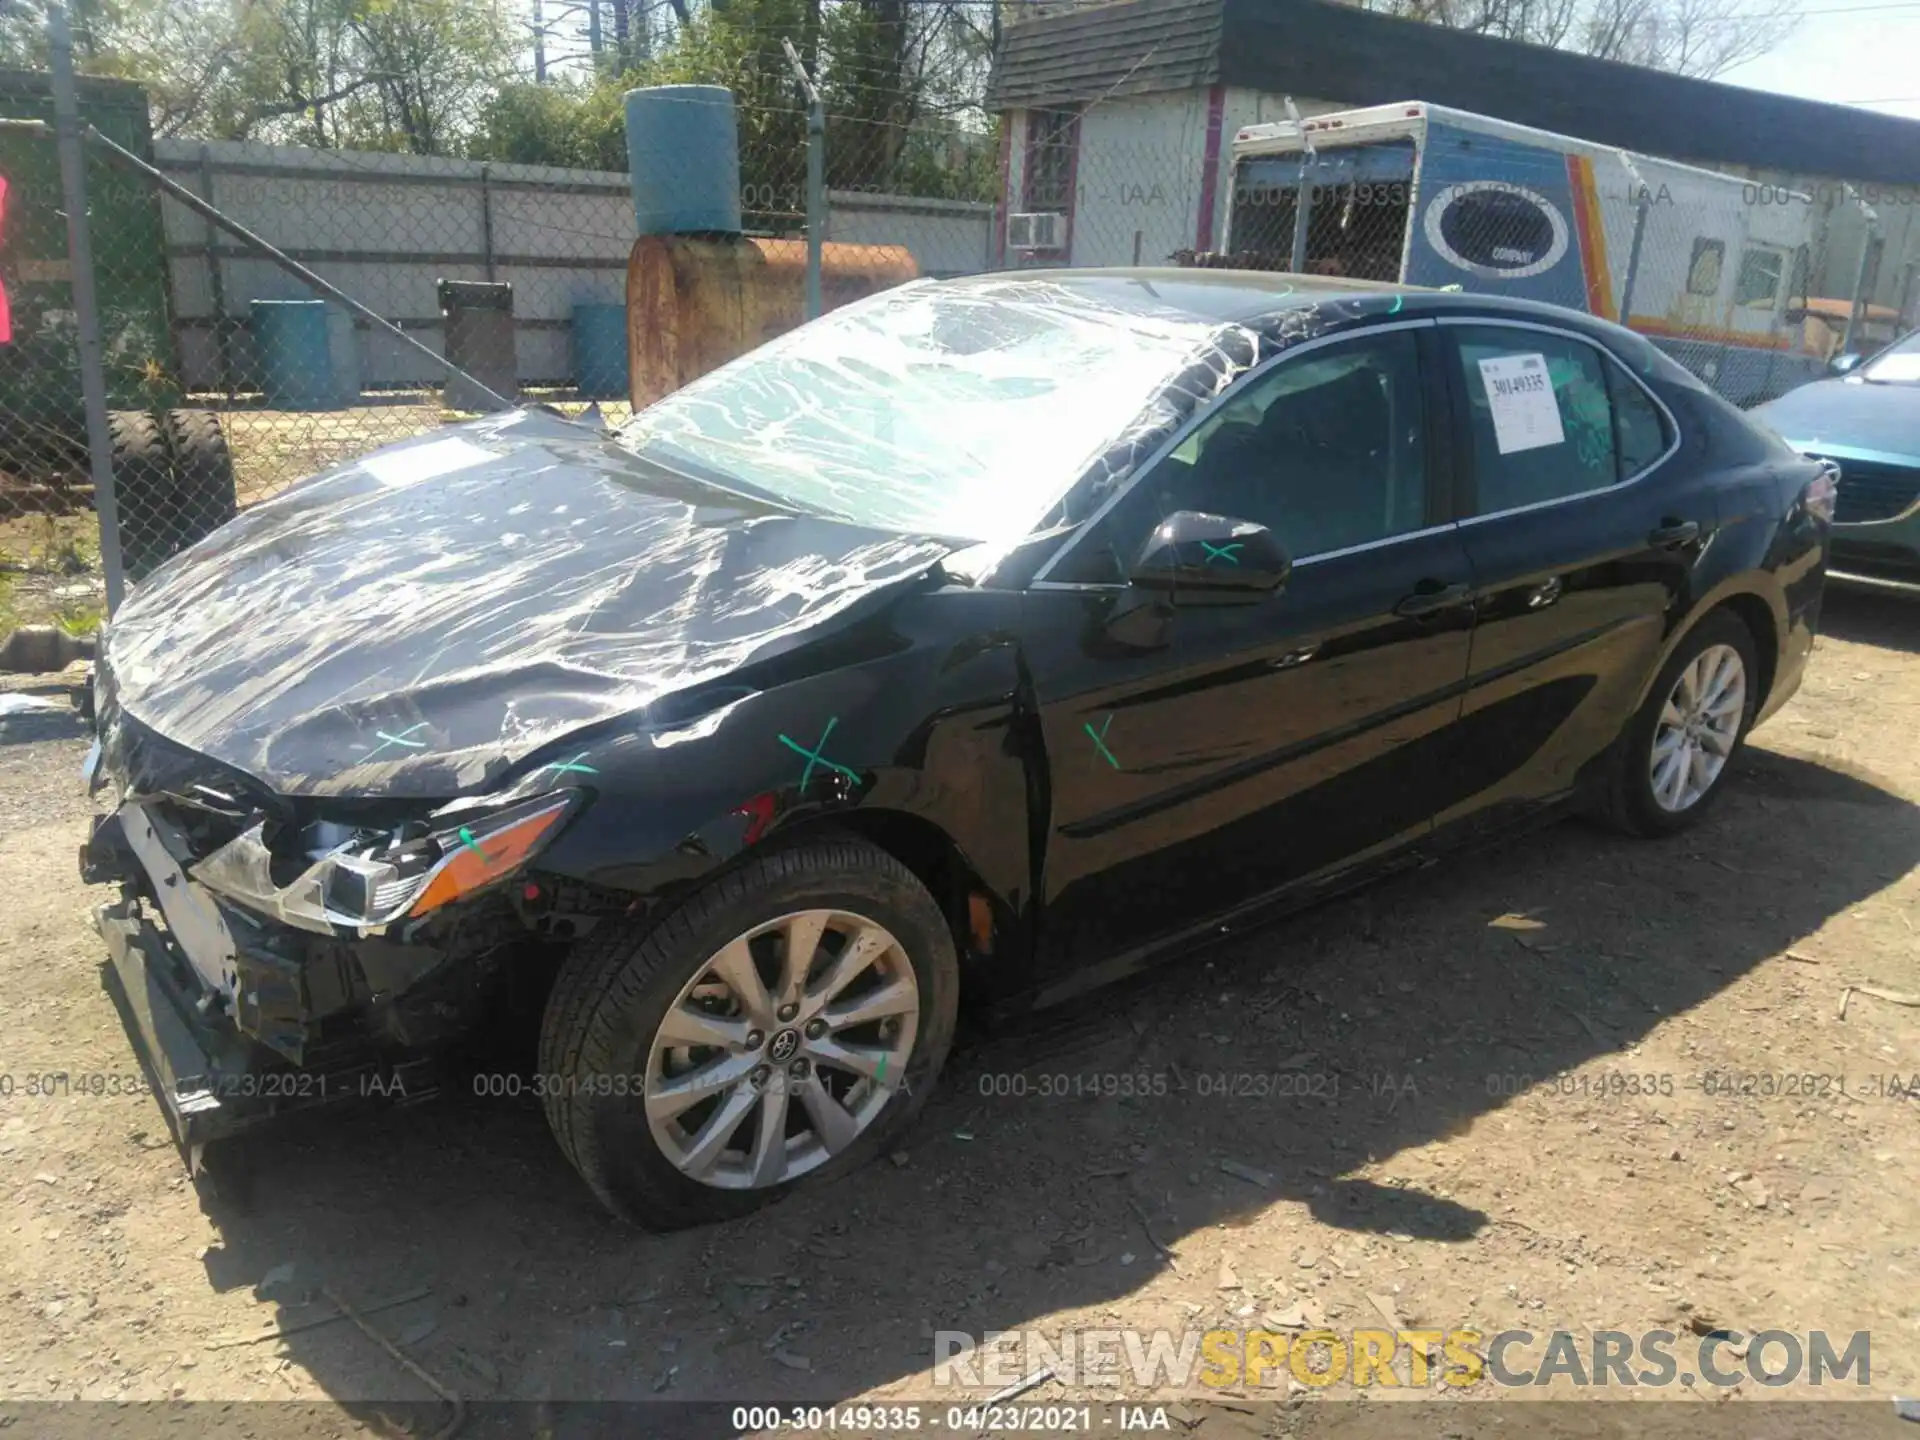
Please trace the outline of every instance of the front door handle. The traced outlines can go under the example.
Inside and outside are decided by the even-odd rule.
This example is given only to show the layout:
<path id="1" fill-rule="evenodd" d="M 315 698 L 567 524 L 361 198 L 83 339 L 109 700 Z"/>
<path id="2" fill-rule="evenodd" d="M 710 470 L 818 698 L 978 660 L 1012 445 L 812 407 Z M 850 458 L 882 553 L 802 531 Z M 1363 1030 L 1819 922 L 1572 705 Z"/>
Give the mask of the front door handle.
<path id="1" fill-rule="evenodd" d="M 1701 527 L 1698 522 L 1665 520 L 1661 526 L 1650 532 L 1647 538 L 1649 546 L 1658 549 L 1674 549 L 1694 542 L 1699 536 Z"/>
<path id="2" fill-rule="evenodd" d="M 1470 587 L 1464 583 L 1443 584 L 1437 581 L 1428 580 L 1421 583 L 1413 592 L 1401 598 L 1394 607 L 1395 613 L 1404 617 L 1423 617 L 1456 607 L 1465 602 L 1470 592 Z"/>

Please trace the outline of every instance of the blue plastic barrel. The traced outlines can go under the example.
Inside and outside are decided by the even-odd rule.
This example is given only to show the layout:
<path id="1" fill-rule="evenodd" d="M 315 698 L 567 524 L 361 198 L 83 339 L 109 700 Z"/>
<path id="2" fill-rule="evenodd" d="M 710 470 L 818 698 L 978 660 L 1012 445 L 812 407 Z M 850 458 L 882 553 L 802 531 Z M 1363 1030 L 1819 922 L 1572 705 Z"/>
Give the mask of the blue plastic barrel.
<path id="1" fill-rule="evenodd" d="M 315 410 L 332 408 L 338 403 L 329 345 L 327 306 L 324 301 L 255 300 L 250 303 L 250 324 L 261 385 L 267 405 L 276 409 Z"/>
<path id="2" fill-rule="evenodd" d="M 626 134 L 637 225 L 641 236 L 711 232 L 738 234 L 742 229 L 740 170 L 734 96 L 725 86 L 677 85 L 635 89 L 625 95 Z"/>
<path id="3" fill-rule="evenodd" d="M 628 394 L 628 337 L 625 305 L 604 303 L 579 303 L 572 309 L 572 339 L 575 381 L 580 393 L 586 397 L 626 399 Z"/>
<path id="4" fill-rule="evenodd" d="M 360 346 L 353 313 L 333 302 L 328 302 L 329 351 L 335 403 L 345 408 L 360 404 L 363 383 L 360 359 Z"/>

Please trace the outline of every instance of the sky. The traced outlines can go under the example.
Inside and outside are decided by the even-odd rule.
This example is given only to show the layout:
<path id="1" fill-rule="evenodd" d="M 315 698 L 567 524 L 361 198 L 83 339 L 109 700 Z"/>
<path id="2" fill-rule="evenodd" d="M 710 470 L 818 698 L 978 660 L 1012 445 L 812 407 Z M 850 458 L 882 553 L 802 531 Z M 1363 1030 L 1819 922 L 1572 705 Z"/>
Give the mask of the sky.
<path id="1" fill-rule="evenodd" d="M 1722 82 L 1813 99 L 1850 104 L 1884 113 L 1920 119 L 1920 8 L 1920 0 L 1803 0 L 1800 25 L 1771 53 L 1714 77 Z M 556 55 L 585 54 L 584 23 L 573 15 L 577 35 L 567 35 L 565 21 L 557 25 L 552 50 Z M 645 0 L 650 9 L 664 9 L 668 0 Z"/>
<path id="2" fill-rule="evenodd" d="M 1813 99 L 1847 103 L 1882 113 L 1920 117 L 1920 0 L 1807 0 L 1799 27 L 1772 53 L 1716 76 L 1723 82 Z"/>

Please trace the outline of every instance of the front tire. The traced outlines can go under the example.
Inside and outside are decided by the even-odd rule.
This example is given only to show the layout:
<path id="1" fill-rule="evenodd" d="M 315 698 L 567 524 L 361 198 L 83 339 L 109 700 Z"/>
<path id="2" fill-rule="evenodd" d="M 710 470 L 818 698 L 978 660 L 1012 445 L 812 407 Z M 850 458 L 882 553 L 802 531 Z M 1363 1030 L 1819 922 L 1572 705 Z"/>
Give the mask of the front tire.
<path id="1" fill-rule="evenodd" d="M 602 924 L 564 964 L 547 1007 L 539 1065 L 547 1117 L 562 1150 L 608 1210 L 649 1230 L 670 1230 L 749 1213 L 809 1179 L 843 1174 L 892 1146 L 926 1102 L 951 1045 L 958 1000 L 958 962 L 946 919 L 924 885 L 891 855 L 861 840 L 836 838 L 769 852 L 705 884 L 652 925 Z"/>
<path id="2" fill-rule="evenodd" d="M 1687 634 L 1662 668 L 1644 704 L 1619 738 L 1602 806 L 1604 817 L 1616 828 L 1633 835 L 1651 837 L 1674 834 L 1699 822 L 1723 789 L 1726 770 L 1750 728 L 1760 698 L 1755 643 L 1745 623 L 1728 611 L 1715 611 Z"/>

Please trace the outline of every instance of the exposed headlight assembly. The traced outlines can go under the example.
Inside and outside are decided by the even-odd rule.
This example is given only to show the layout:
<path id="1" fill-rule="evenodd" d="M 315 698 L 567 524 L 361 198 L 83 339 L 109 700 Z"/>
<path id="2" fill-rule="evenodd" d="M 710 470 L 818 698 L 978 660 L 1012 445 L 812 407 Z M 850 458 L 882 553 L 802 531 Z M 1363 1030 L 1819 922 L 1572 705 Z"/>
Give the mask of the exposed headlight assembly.
<path id="1" fill-rule="evenodd" d="M 328 911 L 355 918 L 347 923 L 382 926 L 402 918 L 416 918 L 477 892 L 519 870 L 556 832 L 579 792 L 568 791 L 542 796 L 364 854 L 341 853 L 337 857 L 326 893 Z"/>
<path id="2" fill-rule="evenodd" d="M 368 931 L 431 913 L 501 881 L 525 866 L 555 835 L 580 798 L 580 792 L 565 789 L 490 810 L 483 804 L 461 806 L 377 837 L 358 831 L 319 854 L 292 883 L 280 887 L 271 879 L 271 858 L 258 823 L 192 868 L 191 876 L 211 890 L 298 928 L 331 935 L 338 926 Z"/>

